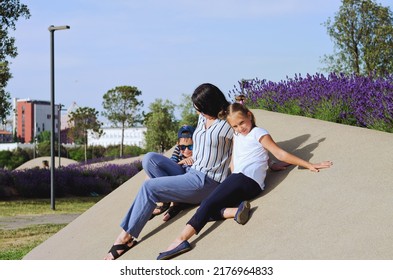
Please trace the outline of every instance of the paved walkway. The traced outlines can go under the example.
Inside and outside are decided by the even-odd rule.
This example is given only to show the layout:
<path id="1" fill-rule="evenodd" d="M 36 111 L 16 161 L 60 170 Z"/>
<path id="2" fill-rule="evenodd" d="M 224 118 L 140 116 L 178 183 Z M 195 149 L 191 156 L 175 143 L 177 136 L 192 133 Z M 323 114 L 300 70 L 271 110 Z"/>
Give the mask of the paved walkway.
<path id="1" fill-rule="evenodd" d="M 267 129 L 279 145 L 290 152 L 313 162 L 332 160 L 334 164 L 333 168 L 314 173 L 295 167 L 281 172 L 269 173 L 266 182 L 267 187 L 262 195 L 251 202 L 253 212 L 250 221 L 243 227 L 231 220 L 209 223 L 196 238 L 191 239 L 192 250 L 176 259 L 213 260 L 217 259 L 270 260 L 308 260 L 355 259 L 376 260 L 393 259 L 393 171 L 393 134 L 386 133 L 311 119 L 258 110 L 254 110 L 258 125 Z M 98 260 L 104 257 L 120 230 L 119 224 L 145 177 L 142 171 L 104 198 L 57 233 L 25 256 L 25 259 L 57 259 Z M 160 251 L 163 251 L 184 226 L 196 209 L 191 209 L 165 224 L 158 216 L 147 224 L 141 234 L 138 245 L 124 255 L 121 259 L 154 260 Z"/>
<path id="2" fill-rule="evenodd" d="M 6 230 L 23 228 L 34 225 L 47 224 L 67 224 L 71 222 L 81 214 L 48 214 L 46 215 L 34 215 L 26 216 L 4 217 L 0 217 L 0 229 L 6 229 Z"/>

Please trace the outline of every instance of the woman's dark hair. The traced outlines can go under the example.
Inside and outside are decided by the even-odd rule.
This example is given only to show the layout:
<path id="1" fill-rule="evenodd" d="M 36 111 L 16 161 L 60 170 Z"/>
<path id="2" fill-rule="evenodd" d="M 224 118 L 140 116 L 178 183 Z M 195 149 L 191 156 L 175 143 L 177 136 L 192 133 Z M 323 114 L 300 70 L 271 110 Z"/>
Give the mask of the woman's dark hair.
<path id="1" fill-rule="evenodd" d="M 192 96 L 192 101 L 194 105 L 195 109 L 204 114 L 214 117 L 218 118 L 219 113 L 226 110 L 230 103 L 226 100 L 225 96 L 219 88 L 213 85 L 208 83 L 204 83 L 197 87 L 194 92 Z"/>

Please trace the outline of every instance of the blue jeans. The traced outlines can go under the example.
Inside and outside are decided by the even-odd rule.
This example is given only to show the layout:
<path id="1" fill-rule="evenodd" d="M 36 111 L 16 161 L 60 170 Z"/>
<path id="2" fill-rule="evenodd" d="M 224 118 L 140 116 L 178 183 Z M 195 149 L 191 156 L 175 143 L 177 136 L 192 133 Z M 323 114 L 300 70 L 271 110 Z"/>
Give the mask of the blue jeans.
<path id="1" fill-rule="evenodd" d="M 142 185 L 133 203 L 129 209 L 120 226 L 132 236 L 137 238 L 150 217 L 153 211 L 156 206 L 156 202 L 180 202 L 192 204 L 198 204 L 210 194 L 219 183 L 209 178 L 203 173 L 192 168 L 186 173 L 182 167 L 168 158 L 158 153 L 149 153 L 144 156 L 142 162 L 143 168 L 151 179 L 145 181 Z"/>

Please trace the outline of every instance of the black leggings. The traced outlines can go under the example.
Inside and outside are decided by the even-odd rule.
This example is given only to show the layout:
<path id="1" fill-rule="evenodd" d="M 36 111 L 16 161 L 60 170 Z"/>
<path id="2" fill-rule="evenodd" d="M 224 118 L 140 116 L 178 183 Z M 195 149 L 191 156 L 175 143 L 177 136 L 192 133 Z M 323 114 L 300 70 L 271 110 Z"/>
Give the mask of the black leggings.
<path id="1" fill-rule="evenodd" d="M 257 182 L 241 173 L 232 173 L 219 185 L 216 188 L 207 198 L 203 200 L 197 211 L 189 221 L 187 224 L 191 225 L 195 230 L 197 235 L 209 220 L 218 220 L 223 219 L 221 211 L 223 208 L 236 207 L 243 201 L 252 199 L 261 193 L 262 189 Z"/>

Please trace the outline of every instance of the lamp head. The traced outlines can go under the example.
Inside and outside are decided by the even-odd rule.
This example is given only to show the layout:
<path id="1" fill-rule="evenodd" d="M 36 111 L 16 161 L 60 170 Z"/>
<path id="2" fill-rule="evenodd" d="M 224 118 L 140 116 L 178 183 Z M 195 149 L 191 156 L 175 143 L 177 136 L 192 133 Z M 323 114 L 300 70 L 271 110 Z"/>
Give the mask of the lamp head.
<path id="1" fill-rule="evenodd" d="M 52 25 L 50 26 L 49 26 L 48 30 L 52 32 L 53 31 L 59 30 L 70 29 L 70 26 L 66 25 L 60 26 L 56 26 Z"/>

